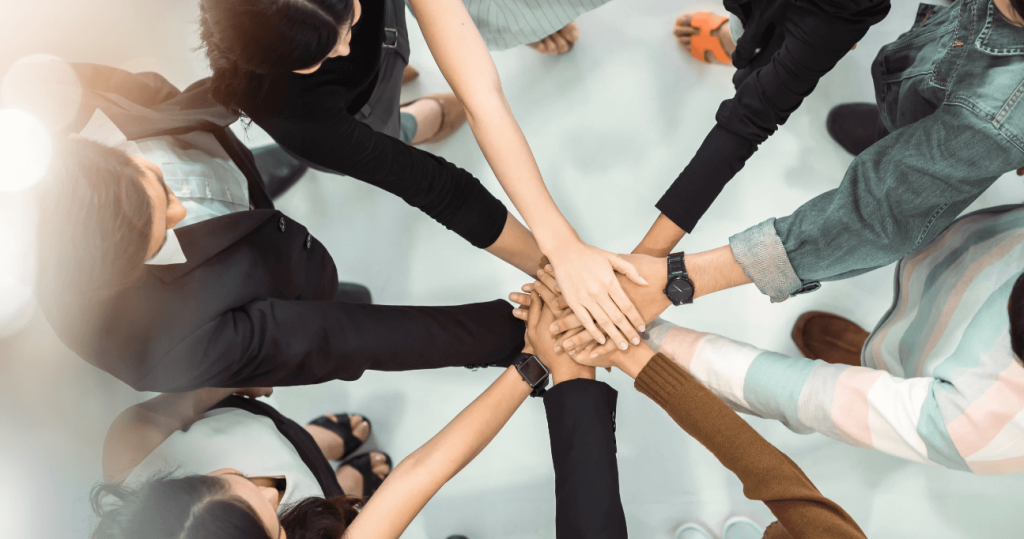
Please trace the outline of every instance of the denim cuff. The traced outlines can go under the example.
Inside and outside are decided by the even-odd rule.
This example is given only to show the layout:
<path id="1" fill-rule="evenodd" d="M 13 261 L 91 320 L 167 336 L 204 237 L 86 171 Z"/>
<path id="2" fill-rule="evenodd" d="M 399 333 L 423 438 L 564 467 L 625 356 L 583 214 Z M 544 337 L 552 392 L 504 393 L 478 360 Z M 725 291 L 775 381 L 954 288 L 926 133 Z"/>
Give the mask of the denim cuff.
<path id="1" fill-rule="evenodd" d="M 740 265 L 747 277 L 751 279 L 762 293 L 770 297 L 772 302 L 781 302 L 802 288 L 802 282 L 796 274 L 790 262 L 785 248 L 774 227 L 775 218 L 771 218 L 729 238 L 729 242 L 734 258 Z"/>

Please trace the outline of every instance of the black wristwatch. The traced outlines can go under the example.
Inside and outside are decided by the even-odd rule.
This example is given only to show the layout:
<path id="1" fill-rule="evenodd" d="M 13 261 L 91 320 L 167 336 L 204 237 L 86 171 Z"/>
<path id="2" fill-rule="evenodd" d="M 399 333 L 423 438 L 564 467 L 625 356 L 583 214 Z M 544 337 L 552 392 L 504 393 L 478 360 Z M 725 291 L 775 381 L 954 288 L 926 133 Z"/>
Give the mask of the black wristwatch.
<path id="1" fill-rule="evenodd" d="M 533 389 L 530 396 L 537 397 L 543 395 L 546 389 L 550 375 L 549 371 L 543 363 L 535 355 L 522 353 L 512 364 L 517 370 L 525 382 L 530 385 Z"/>
<path id="2" fill-rule="evenodd" d="M 694 290 L 694 284 L 687 274 L 684 262 L 684 253 L 681 252 L 672 254 L 667 257 L 668 269 L 668 278 L 667 285 L 664 292 L 670 301 L 676 306 L 685 304 L 689 304 L 693 302 Z"/>

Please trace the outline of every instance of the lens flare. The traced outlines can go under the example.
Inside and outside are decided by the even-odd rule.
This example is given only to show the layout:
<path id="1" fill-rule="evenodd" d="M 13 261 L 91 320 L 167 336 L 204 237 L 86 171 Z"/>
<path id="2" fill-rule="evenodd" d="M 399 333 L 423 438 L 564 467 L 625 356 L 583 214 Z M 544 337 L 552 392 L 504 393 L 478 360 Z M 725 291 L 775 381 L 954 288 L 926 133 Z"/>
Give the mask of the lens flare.
<path id="1" fill-rule="evenodd" d="M 27 112 L 17 109 L 0 109 L 0 191 L 11 193 L 24 191 L 40 180 L 46 172 L 52 154 L 52 140 L 46 127 L 39 119 Z"/>
<path id="2" fill-rule="evenodd" d="M 21 58 L 10 67 L 4 76 L 0 92 L 0 101 L 3 107 L 19 109 L 30 113 L 38 118 L 51 132 L 64 129 L 78 117 L 83 94 L 83 90 L 75 71 L 68 63 L 54 56 L 38 54 Z"/>

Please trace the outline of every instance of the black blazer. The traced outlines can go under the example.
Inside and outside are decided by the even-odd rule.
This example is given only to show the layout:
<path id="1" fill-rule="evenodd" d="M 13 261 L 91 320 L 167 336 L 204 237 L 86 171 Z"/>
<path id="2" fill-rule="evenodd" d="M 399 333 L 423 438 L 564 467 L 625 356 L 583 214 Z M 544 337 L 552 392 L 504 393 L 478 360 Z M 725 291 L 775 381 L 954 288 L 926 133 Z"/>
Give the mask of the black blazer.
<path id="1" fill-rule="evenodd" d="M 615 417 L 617 392 L 605 383 L 592 380 L 576 379 L 560 383 L 545 393 L 544 400 L 548 423 L 556 482 L 556 535 L 558 539 L 619 539 L 627 537 L 626 522 L 619 491 L 615 438 Z"/>
<path id="2" fill-rule="evenodd" d="M 204 130 L 212 132 L 245 175 L 249 184 L 252 210 L 215 218 L 175 230 L 188 262 L 176 265 L 147 266 L 143 276 L 126 288 L 108 293 L 73 293 L 43 289 L 37 296 L 48 321 L 62 341 L 81 357 L 139 390 L 171 392 L 207 387 L 279 386 L 312 384 L 335 379 L 355 380 L 367 369 L 393 371 L 510 362 L 523 347 L 523 324 L 511 315 L 511 306 L 503 300 L 453 307 L 416 307 L 357 305 L 334 301 L 338 280 L 336 266 L 324 247 L 301 225 L 273 208 L 250 152 L 226 127 L 237 118 L 209 98 L 208 78 L 181 92 L 156 73 L 134 74 L 103 66 L 80 64 L 74 66 L 85 90 L 80 117 L 71 128 L 80 130 L 98 107 L 131 139 Z"/>

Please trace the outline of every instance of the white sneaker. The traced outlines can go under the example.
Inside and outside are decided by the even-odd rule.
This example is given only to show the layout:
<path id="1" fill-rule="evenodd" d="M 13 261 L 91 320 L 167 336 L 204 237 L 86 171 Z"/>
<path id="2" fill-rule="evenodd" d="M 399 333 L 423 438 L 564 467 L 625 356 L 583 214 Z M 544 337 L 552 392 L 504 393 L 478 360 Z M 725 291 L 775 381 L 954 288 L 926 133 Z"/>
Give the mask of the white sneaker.
<path id="1" fill-rule="evenodd" d="M 675 530 L 674 539 L 715 539 L 709 530 L 700 524 L 693 522 L 684 524 Z"/>
<path id="2" fill-rule="evenodd" d="M 749 518 L 741 516 L 735 516 L 730 518 L 724 523 L 721 535 L 721 539 L 762 539 L 766 528 L 760 526 Z"/>

